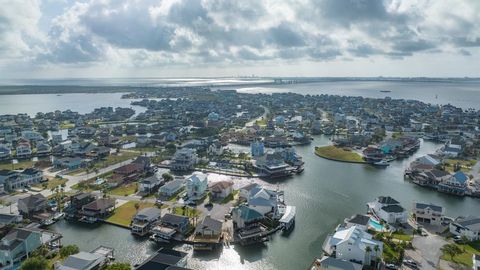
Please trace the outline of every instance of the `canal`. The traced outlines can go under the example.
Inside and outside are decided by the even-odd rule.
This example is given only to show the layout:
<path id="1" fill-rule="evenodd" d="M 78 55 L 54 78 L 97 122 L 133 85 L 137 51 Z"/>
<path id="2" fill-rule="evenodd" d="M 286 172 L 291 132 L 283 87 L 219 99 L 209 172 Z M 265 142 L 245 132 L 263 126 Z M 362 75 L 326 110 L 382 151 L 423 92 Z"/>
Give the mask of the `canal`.
<path id="1" fill-rule="evenodd" d="M 275 235 L 265 244 L 245 248 L 239 247 L 224 248 L 220 254 L 193 255 L 187 246 L 177 247 L 189 252 L 189 267 L 193 269 L 251 269 L 306 269 L 315 256 L 321 256 L 321 246 L 326 236 L 345 218 L 357 213 L 366 213 L 366 203 L 381 195 L 389 195 L 400 201 L 405 208 L 410 209 L 414 200 L 434 203 L 446 206 L 446 214 L 455 217 L 459 215 L 478 214 L 480 207 L 480 199 L 454 197 L 417 186 L 403 179 L 404 168 L 416 157 L 433 152 L 441 146 L 430 142 L 422 142 L 421 148 L 410 158 L 393 162 L 388 168 L 380 169 L 365 165 L 343 163 L 326 160 L 314 155 L 314 147 L 329 144 L 329 139 L 324 136 L 317 136 L 311 145 L 295 147 L 305 162 L 305 171 L 301 174 L 288 179 L 271 183 L 277 184 L 285 190 L 286 203 L 297 206 L 296 226 L 289 236 Z M 101 225 L 89 226 L 72 224 L 61 221 L 51 227 L 64 235 L 63 244 L 76 244 L 83 250 L 90 250 L 100 245 L 107 245 L 115 248 L 118 261 L 139 263 L 161 246 L 132 236 L 128 230 L 109 225 Z"/>

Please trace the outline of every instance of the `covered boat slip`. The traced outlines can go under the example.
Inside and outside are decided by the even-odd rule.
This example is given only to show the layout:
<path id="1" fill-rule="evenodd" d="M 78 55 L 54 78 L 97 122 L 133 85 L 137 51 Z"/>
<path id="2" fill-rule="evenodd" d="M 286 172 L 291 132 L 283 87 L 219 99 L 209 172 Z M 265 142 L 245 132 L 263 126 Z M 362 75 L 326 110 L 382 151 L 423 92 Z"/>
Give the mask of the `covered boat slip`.
<path id="1" fill-rule="evenodd" d="M 283 228 L 283 230 L 289 230 L 294 225 L 295 221 L 296 207 L 294 206 L 286 206 L 285 212 L 279 221 Z"/>

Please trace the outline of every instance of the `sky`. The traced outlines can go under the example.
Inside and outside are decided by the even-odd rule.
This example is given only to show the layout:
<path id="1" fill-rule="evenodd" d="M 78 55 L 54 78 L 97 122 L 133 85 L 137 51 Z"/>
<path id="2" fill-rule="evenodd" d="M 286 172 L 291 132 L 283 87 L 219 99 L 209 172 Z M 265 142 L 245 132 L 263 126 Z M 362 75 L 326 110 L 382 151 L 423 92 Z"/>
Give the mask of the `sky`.
<path id="1" fill-rule="evenodd" d="M 392 76 L 399 77 L 480 77 L 480 0 L 474 0 L 241 0 L 91 0 L 82 1 L 60 0 L 0 0 L 0 79 L 31 78 L 98 78 L 121 77 L 181 77 L 254 76 L 358 77 Z"/>

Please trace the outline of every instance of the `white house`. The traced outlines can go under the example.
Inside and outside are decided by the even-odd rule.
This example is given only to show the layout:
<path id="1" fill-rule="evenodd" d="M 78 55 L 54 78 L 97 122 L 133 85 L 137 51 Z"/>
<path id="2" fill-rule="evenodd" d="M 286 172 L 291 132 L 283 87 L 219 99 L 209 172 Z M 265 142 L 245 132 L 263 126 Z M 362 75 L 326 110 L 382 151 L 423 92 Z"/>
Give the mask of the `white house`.
<path id="1" fill-rule="evenodd" d="M 218 140 L 214 140 L 209 146 L 207 150 L 208 155 L 214 156 L 218 156 L 222 155 L 224 151 L 223 147 L 219 141 Z"/>
<path id="2" fill-rule="evenodd" d="M 479 240 L 480 238 L 480 218 L 478 217 L 468 217 L 466 218 L 460 218 L 455 221 L 456 222 L 451 222 L 449 228 L 451 234 L 458 236 L 463 236 L 467 237 L 470 241 Z"/>
<path id="3" fill-rule="evenodd" d="M 360 264 L 355 263 L 345 260 L 335 258 L 327 256 L 325 256 L 321 258 L 316 258 L 309 269 L 310 270 L 361 270 L 363 266 Z"/>
<path id="4" fill-rule="evenodd" d="M 248 198 L 248 205 L 251 209 L 255 210 L 265 216 L 267 213 L 272 213 L 277 216 L 278 212 L 278 203 L 277 192 L 272 190 L 266 189 L 260 186 L 257 186 L 250 190 L 250 194 Z"/>
<path id="5" fill-rule="evenodd" d="M 401 223 L 406 223 L 408 218 L 408 214 L 406 210 L 400 205 L 400 203 L 391 197 L 387 196 L 388 197 L 380 196 L 374 201 L 367 204 L 369 211 L 375 214 L 379 218 L 390 224 Z"/>
<path id="6" fill-rule="evenodd" d="M 189 199 L 193 200 L 197 200 L 202 198 L 206 193 L 206 191 L 208 187 L 208 178 L 206 174 L 200 173 L 196 173 L 192 175 L 186 180 L 186 188 Z"/>
<path id="7" fill-rule="evenodd" d="M 16 148 L 16 157 L 21 158 L 30 157 L 32 153 L 31 145 L 27 142 L 21 142 L 23 143 L 19 143 Z"/>
<path id="8" fill-rule="evenodd" d="M 354 262 L 364 265 L 371 265 L 371 262 L 376 260 L 382 256 L 383 244 L 382 242 L 374 240 L 371 234 L 370 234 L 355 225 L 349 228 L 339 228 L 334 234 L 327 237 L 323 247 L 324 251 L 329 255 L 336 258 Z"/>
<path id="9" fill-rule="evenodd" d="M 440 225 L 443 219 L 444 213 L 444 208 L 441 206 L 436 205 L 432 204 L 422 203 L 418 202 L 414 202 L 413 205 L 412 209 L 412 213 L 413 213 L 417 222 L 430 224 L 435 225 Z"/>
<path id="10" fill-rule="evenodd" d="M 473 263 L 473 269 L 476 270 L 480 270 L 480 255 L 475 254 L 474 253 L 472 257 Z"/>
<path id="11" fill-rule="evenodd" d="M 217 199 L 221 199 L 225 198 L 231 194 L 232 194 L 233 190 L 233 182 L 231 181 L 220 181 L 215 183 L 210 186 L 210 191 L 212 195 L 213 198 Z"/>

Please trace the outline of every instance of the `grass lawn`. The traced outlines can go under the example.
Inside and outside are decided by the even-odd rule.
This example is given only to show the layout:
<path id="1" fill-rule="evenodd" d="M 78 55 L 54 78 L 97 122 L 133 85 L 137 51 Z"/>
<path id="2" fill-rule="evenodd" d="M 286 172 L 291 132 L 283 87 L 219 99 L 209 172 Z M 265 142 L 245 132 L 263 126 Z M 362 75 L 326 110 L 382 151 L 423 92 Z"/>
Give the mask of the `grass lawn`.
<path id="1" fill-rule="evenodd" d="M 50 178 L 46 183 L 42 183 L 42 184 L 35 185 L 35 187 L 44 188 L 44 189 L 51 190 L 51 189 L 66 183 L 68 181 L 67 179 L 57 178 Z M 46 188 L 45 186 L 46 184 Z"/>
<path id="2" fill-rule="evenodd" d="M 265 119 L 258 119 L 260 120 L 256 120 L 255 123 L 256 124 L 259 126 L 266 126 L 267 124 L 267 120 Z"/>
<path id="3" fill-rule="evenodd" d="M 103 160 L 96 163 L 95 163 L 94 167 L 100 169 L 100 168 L 104 168 L 114 164 L 122 162 L 140 156 L 140 152 L 130 151 L 120 151 L 120 153 L 118 154 L 111 155 L 106 158 Z"/>
<path id="4" fill-rule="evenodd" d="M 365 163 L 365 162 L 362 157 L 362 156 L 357 153 L 330 145 L 331 146 L 315 147 L 315 152 L 318 156 L 330 159 L 349 162 L 354 162 Z"/>
<path id="5" fill-rule="evenodd" d="M 137 147 L 129 149 L 130 150 L 140 152 L 155 152 L 159 150 L 161 148 L 155 147 Z"/>
<path id="6" fill-rule="evenodd" d="M 117 208 L 112 216 L 107 219 L 107 221 L 116 224 L 123 226 L 129 226 L 133 217 L 137 212 L 137 208 L 136 210 L 135 205 L 137 202 L 139 205 L 139 210 L 150 207 L 154 207 L 154 203 L 144 202 L 140 202 L 130 201 L 126 203 Z"/>
<path id="7" fill-rule="evenodd" d="M 449 172 L 453 172 L 456 164 L 459 164 L 461 168 L 460 169 L 461 171 L 466 173 L 470 172 L 471 168 L 477 163 L 477 160 L 470 160 L 450 159 L 446 159 L 443 161 L 445 168 L 445 170 Z"/>
<path id="8" fill-rule="evenodd" d="M 128 196 L 134 194 L 138 189 L 138 183 L 134 182 L 136 183 L 131 183 L 117 187 L 109 191 L 108 190 L 108 194 L 122 196 Z"/>
<path id="9" fill-rule="evenodd" d="M 69 122 L 70 121 L 63 121 L 59 126 L 60 129 L 67 129 L 74 128 L 75 126 L 74 124 Z"/>
<path id="10" fill-rule="evenodd" d="M 202 212 L 198 210 L 190 207 L 185 207 L 185 212 L 183 207 L 174 207 L 172 211 L 173 214 L 181 215 L 189 217 L 199 217 L 201 213 Z"/>
<path id="11" fill-rule="evenodd" d="M 470 242 L 472 243 L 462 244 L 454 244 L 457 245 L 463 252 L 453 257 L 453 259 L 447 254 L 442 254 L 441 259 L 452 262 L 461 264 L 470 267 L 468 268 L 472 268 L 473 264 L 472 263 L 472 258 L 473 254 L 477 254 L 480 255 L 480 241 Z"/>
<path id="12" fill-rule="evenodd" d="M 35 162 L 30 160 L 26 160 L 24 161 L 20 161 L 20 162 L 15 164 L 9 163 L 4 163 L 0 164 L 0 170 L 11 170 L 24 169 L 29 168 L 34 166 Z"/>
<path id="13" fill-rule="evenodd" d="M 399 261 L 400 259 L 400 254 L 399 252 L 394 250 L 394 247 L 386 243 L 384 243 L 383 250 L 383 258 L 386 262 L 391 263 L 395 263 Z"/>
<path id="14" fill-rule="evenodd" d="M 395 240 L 396 239 L 404 241 L 412 241 L 413 237 L 412 235 L 408 235 L 403 233 L 393 233 L 392 236 Z"/>

